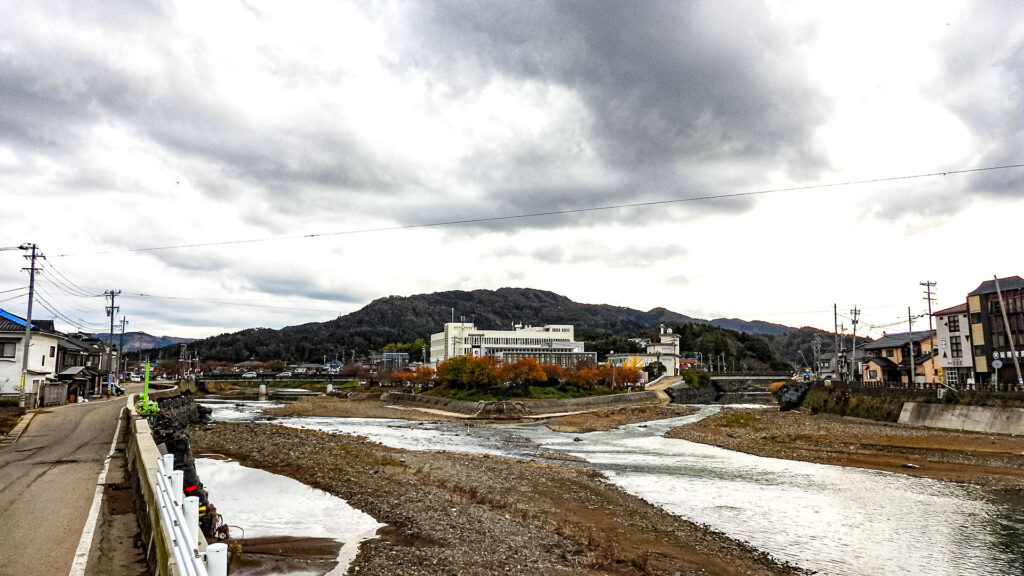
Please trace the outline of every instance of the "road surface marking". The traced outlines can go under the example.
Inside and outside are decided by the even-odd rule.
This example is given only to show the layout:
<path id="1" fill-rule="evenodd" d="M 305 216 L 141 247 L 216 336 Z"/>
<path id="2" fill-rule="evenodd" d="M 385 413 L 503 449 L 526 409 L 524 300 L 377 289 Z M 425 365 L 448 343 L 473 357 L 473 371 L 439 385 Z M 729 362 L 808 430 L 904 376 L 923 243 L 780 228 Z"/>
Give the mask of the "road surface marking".
<path id="1" fill-rule="evenodd" d="M 114 455 L 122 421 L 122 416 L 126 406 L 118 414 L 118 422 L 110 449 L 98 478 L 93 500 L 71 568 L 68 576 L 84 576 L 89 557 L 90 550 L 95 530 L 97 524 L 110 461 Z"/>

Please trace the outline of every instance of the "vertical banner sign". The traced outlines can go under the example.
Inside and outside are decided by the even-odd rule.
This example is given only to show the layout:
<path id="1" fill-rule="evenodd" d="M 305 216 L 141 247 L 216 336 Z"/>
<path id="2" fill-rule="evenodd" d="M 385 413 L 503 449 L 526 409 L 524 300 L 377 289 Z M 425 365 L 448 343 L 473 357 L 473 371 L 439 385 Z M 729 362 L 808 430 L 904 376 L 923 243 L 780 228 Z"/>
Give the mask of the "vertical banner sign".
<path id="1" fill-rule="evenodd" d="M 144 389 L 143 399 L 148 400 L 148 396 L 150 376 L 150 363 L 147 361 L 145 364 Z"/>

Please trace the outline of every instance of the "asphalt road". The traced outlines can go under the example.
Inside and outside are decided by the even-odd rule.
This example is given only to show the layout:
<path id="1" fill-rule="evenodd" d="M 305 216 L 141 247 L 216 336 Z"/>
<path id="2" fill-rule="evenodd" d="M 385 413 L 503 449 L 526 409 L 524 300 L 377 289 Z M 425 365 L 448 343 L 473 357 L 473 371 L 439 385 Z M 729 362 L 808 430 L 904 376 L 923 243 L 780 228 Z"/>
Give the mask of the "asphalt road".
<path id="1" fill-rule="evenodd" d="M 69 573 L 95 493 L 98 477 L 111 447 L 120 411 L 126 404 L 126 395 L 112 399 L 43 409 L 38 411 L 19 441 L 0 451 L 0 576 L 65 575 Z"/>

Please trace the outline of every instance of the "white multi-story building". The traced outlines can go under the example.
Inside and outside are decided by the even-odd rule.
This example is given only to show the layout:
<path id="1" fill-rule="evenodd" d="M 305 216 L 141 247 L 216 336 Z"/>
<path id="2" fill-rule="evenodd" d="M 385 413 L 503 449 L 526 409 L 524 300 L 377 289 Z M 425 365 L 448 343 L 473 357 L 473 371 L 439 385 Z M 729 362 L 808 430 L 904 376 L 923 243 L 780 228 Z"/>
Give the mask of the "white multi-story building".
<path id="1" fill-rule="evenodd" d="M 435 365 L 451 358 L 464 355 L 479 356 L 489 356 L 513 360 L 525 357 L 533 357 L 545 362 L 569 364 L 579 360 L 586 354 L 583 342 L 574 341 L 574 327 L 570 325 L 547 325 L 539 327 L 515 325 L 512 330 L 478 330 L 473 323 L 454 322 L 445 324 L 444 331 L 431 335 L 430 361 Z"/>
<path id="2" fill-rule="evenodd" d="M 963 388 L 974 383 L 973 367 L 967 304 L 963 303 L 934 313 L 936 324 L 938 347 L 939 365 L 943 372 L 943 379 L 944 383 L 954 388 Z"/>

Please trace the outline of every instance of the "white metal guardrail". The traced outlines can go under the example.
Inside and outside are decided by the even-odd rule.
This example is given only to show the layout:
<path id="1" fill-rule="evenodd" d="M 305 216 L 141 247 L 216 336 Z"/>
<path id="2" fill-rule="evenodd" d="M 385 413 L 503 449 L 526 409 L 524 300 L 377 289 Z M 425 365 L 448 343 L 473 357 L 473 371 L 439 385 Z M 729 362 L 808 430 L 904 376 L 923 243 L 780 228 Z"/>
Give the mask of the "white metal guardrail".
<path id="1" fill-rule="evenodd" d="M 173 470 L 173 454 L 168 454 L 157 459 L 157 497 L 160 521 L 165 531 L 171 538 L 170 547 L 181 573 L 187 576 L 227 576 L 227 545 L 222 543 L 209 545 L 204 553 L 199 550 L 198 542 L 199 530 L 199 498 L 192 496 L 183 498 L 183 472 Z"/>

